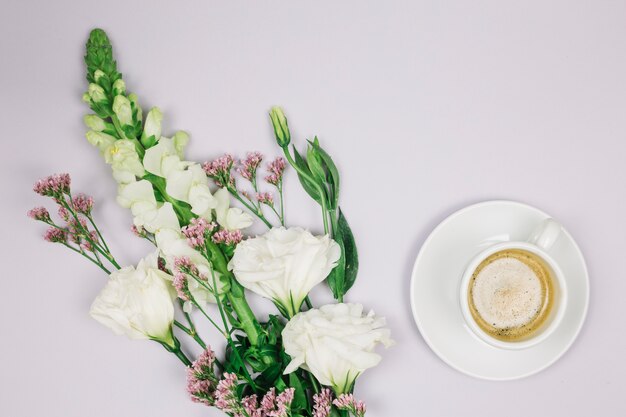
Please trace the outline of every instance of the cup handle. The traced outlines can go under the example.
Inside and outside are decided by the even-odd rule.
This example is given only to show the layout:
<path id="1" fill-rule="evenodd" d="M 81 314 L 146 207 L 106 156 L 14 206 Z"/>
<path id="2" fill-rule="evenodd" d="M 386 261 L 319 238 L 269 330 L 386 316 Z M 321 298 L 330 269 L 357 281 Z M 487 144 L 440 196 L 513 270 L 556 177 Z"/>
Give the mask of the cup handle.
<path id="1" fill-rule="evenodd" d="M 558 239 L 562 232 L 562 225 L 551 218 L 545 220 L 533 231 L 528 239 L 528 242 L 537 246 L 546 251 L 548 251 Z"/>

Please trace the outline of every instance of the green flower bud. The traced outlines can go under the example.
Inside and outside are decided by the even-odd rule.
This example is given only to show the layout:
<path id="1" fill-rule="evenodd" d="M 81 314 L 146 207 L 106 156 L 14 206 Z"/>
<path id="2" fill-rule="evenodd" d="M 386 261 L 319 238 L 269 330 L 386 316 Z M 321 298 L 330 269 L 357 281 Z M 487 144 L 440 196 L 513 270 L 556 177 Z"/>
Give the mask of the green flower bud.
<path id="1" fill-rule="evenodd" d="M 117 95 L 114 100 L 112 108 L 119 120 L 122 125 L 132 125 L 132 111 L 130 102 L 125 96 L 121 95 Z"/>
<path id="2" fill-rule="evenodd" d="M 157 107 L 153 107 L 148 113 L 146 119 L 142 135 L 141 142 L 146 146 L 148 142 L 157 141 L 161 138 L 161 122 L 163 116 L 161 110 Z M 149 139 L 154 136 L 153 140 Z"/>
<path id="3" fill-rule="evenodd" d="M 106 76 L 106 74 L 102 71 L 99 69 L 94 72 L 94 79 L 97 83 L 101 77 Z"/>
<path id="4" fill-rule="evenodd" d="M 92 103 L 91 102 L 91 98 L 89 94 L 87 92 L 82 95 L 82 101 L 88 104 Z"/>
<path id="5" fill-rule="evenodd" d="M 189 137 L 187 133 L 183 131 L 179 131 L 174 134 L 173 141 L 174 146 L 177 153 L 180 158 L 183 159 L 184 157 L 184 149 L 189 141 Z"/>
<path id="6" fill-rule="evenodd" d="M 89 143 L 96 147 L 98 147 L 101 153 L 102 153 L 110 146 L 116 141 L 116 138 L 110 135 L 101 132 L 93 131 L 86 132 L 86 137 Z"/>
<path id="7" fill-rule="evenodd" d="M 92 101 L 97 103 L 100 102 L 107 101 L 107 97 L 103 88 L 97 84 L 93 83 L 91 83 L 90 85 L 89 83 L 88 93 Z"/>
<path id="8" fill-rule="evenodd" d="M 126 90 L 126 86 L 125 83 L 122 79 L 117 79 L 113 84 L 113 94 L 115 95 L 119 95 L 124 94 Z"/>
<path id="9" fill-rule="evenodd" d="M 142 120 L 142 110 L 138 102 L 138 98 L 136 94 L 133 93 L 128 95 L 128 99 L 129 99 L 133 106 L 134 111 L 136 112 L 135 117 L 136 115 L 136 120 L 141 122 Z"/>
<path id="10" fill-rule="evenodd" d="M 103 131 L 106 127 L 106 123 L 99 117 L 96 115 L 90 114 L 84 116 L 84 122 L 87 127 L 95 131 L 99 132 Z"/>
<path id="11" fill-rule="evenodd" d="M 272 122 L 277 142 L 280 147 L 284 148 L 288 146 L 290 142 L 290 133 L 287 120 L 282 109 L 276 106 L 271 109 L 269 114 Z"/>

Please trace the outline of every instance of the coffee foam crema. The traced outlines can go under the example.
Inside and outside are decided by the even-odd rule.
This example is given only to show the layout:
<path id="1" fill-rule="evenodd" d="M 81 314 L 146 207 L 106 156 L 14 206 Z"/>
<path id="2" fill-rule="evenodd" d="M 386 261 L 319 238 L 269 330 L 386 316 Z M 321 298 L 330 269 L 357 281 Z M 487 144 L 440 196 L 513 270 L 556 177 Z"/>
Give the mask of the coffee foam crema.
<path id="1" fill-rule="evenodd" d="M 550 269 L 541 258 L 529 252 L 516 249 L 507 249 L 493 254 L 483 260 L 475 270 L 469 284 L 468 300 L 472 316 L 481 329 L 497 339 L 508 341 L 521 340 L 531 336 L 542 326 L 549 314 L 552 306 L 553 288 Z"/>

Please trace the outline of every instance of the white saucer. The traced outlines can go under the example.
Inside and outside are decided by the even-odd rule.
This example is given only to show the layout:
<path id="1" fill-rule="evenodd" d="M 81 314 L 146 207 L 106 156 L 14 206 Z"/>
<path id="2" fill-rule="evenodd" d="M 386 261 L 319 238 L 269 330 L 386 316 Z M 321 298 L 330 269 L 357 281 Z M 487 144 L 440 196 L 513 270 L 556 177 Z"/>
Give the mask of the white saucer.
<path id="1" fill-rule="evenodd" d="M 540 222 L 550 216 L 532 206 L 510 201 L 488 201 L 467 207 L 451 215 L 436 227 L 424 243 L 416 259 L 412 274 L 411 289 L 411 302 L 414 318 L 425 341 L 444 362 L 463 373 L 479 378 L 494 380 L 509 380 L 521 378 L 534 374 L 550 366 L 564 354 L 575 340 L 583 324 L 587 312 L 589 297 L 589 287 L 588 274 L 583 256 L 571 235 L 566 230 L 549 252 L 562 269 L 567 283 L 568 303 L 562 323 L 549 338 L 537 345 L 523 350 L 506 350 L 494 348 L 478 338 L 466 325 L 461 313 L 459 301 L 459 283 L 466 264 L 476 255 L 491 244 L 512 240 L 525 240 Z"/>

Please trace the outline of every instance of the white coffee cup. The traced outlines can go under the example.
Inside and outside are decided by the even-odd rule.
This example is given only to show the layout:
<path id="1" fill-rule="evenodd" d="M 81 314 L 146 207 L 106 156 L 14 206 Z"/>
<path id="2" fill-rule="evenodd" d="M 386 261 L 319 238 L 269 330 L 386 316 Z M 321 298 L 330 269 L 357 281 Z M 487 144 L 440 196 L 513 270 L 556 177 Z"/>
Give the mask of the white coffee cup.
<path id="1" fill-rule="evenodd" d="M 472 259 L 467 266 L 461 280 L 460 289 L 460 306 L 466 325 L 478 338 L 495 347 L 505 349 L 522 349 L 537 345 L 548 338 L 558 327 L 563 318 L 567 302 L 566 282 L 561 269 L 558 264 L 549 253 L 553 245 L 558 239 L 562 232 L 562 228 L 560 224 L 552 219 L 547 219 L 540 224 L 530 236 L 527 241 L 511 241 L 494 244 L 481 252 Z M 518 249 L 532 253 L 542 259 L 551 270 L 554 283 L 554 300 L 550 314 L 542 326 L 533 334 L 529 338 L 518 341 L 503 341 L 495 338 L 481 329 L 472 316 L 468 300 L 469 284 L 473 274 L 480 263 L 494 253 L 512 249 Z"/>

